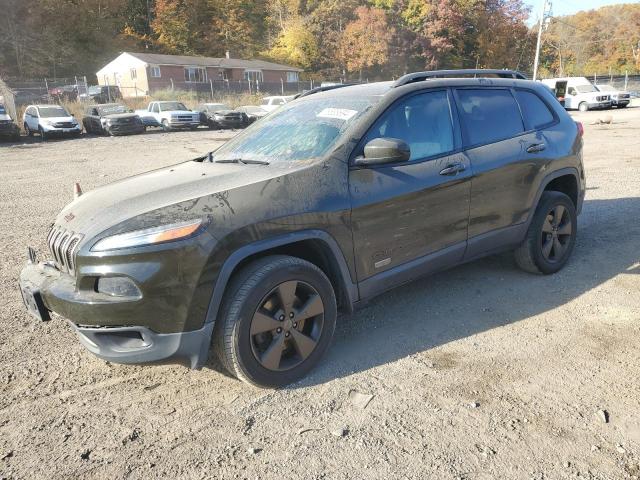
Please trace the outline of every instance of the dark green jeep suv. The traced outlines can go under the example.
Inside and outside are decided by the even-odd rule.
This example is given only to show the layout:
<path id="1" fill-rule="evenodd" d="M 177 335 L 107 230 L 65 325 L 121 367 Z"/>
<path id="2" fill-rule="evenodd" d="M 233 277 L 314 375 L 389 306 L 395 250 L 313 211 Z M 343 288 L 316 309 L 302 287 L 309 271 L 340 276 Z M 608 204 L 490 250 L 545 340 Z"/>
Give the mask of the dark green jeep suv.
<path id="1" fill-rule="evenodd" d="M 86 348 L 105 360 L 128 363 L 183 359 L 196 369 L 206 362 L 211 344 L 228 371 L 244 381 L 263 386 L 281 386 L 300 378 L 316 365 L 330 344 L 339 310 L 348 312 L 378 294 L 426 274 L 504 250 L 514 250 L 517 263 L 527 271 L 550 275 L 563 267 L 573 250 L 585 187 L 582 159 L 582 126 L 571 119 L 545 85 L 521 79 L 521 75 L 507 70 L 412 73 L 396 81 L 336 88 L 304 95 L 259 121 L 214 152 L 196 159 L 122 180 L 79 196 L 60 213 L 48 237 L 51 259 L 39 263 L 32 248 L 19 282 L 29 312 L 46 321 L 51 311 L 68 319 Z"/>

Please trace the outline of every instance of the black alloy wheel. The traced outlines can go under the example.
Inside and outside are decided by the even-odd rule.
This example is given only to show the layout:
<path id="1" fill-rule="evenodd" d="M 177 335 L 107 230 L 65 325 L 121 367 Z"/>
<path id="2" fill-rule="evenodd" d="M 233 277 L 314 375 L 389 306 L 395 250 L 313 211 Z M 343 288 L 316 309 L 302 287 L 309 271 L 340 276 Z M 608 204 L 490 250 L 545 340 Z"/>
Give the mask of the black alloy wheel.
<path id="1" fill-rule="evenodd" d="M 305 376 L 320 360 L 330 345 L 335 328 L 337 313 L 336 297 L 332 283 L 323 271 L 314 264 L 300 258 L 282 255 L 274 255 L 258 259 L 248 264 L 235 274 L 227 288 L 215 325 L 213 343 L 216 352 L 226 370 L 239 379 L 251 384 L 264 387 L 279 387 L 287 385 Z"/>
<path id="2" fill-rule="evenodd" d="M 256 359 L 264 368 L 274 371 L 288 370 L 297 366 L 309 357 L 316 347 L 322 333 L 324 314 L 324 307 L 321 297 L 315 288 L 304 282 L 292 280 L 280 284 L 269 292 L 256 310 L 252 318 L 250 330 L 252 351 Z"/>
<path id="3" fill-rule="evenodd" d="M 566 194 L 555 191 L 545 191 L 542 195 L 529 226 L 525 239 L 515 251 L 515 261 L 523 270 L 533 273 L 552 274 L 563 268 L 570 256 L 575 245 L 577 230 L 577 221 L 576 208 L 573 202 Z"/>
<path id="4" fill-rule="evenodd" d="M 541 245 L 541 250 L 542 254 L 547 261 L 554 263 L 562 259 L 570 243 L 573 231 L 572 226 L 572 222 L 567 209 L 563 205 L 558 204 L 548 213 L 542 226 Z"/>

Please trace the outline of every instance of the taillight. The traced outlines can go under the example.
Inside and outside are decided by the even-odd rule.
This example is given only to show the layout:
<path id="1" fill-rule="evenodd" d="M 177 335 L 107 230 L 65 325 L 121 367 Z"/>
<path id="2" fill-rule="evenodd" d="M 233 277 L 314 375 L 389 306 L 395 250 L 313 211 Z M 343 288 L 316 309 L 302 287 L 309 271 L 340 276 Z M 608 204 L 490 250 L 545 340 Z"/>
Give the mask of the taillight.
<path id="1" fill-rule="evenodd" d="M 574 123 L 576 123 L 578 130 L 579 135 L 581 138 L 584 134 L 584 128 L 582 122 L 577 121 Z"/>

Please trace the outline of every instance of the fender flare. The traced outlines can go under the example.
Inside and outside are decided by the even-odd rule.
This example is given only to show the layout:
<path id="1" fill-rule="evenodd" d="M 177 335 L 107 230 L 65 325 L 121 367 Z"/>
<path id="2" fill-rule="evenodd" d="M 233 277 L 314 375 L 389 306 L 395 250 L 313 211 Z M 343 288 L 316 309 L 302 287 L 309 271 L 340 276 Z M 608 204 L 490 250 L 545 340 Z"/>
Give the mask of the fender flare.
<path id="1" fill-rule="evenodd" d="M 352 305 L 358 300 L 358 289 L 352 278 L 344 256 L 335 239 L 329 234 L 322 230 L 305 230 L 285 234 L 257 241 L 244 246 L 233 252 L 225 261 L 216 280 L 214 288 L 209 304 L 204 324 L 215 322 L 221 305 L 223 296 L 230 279 L 237 266 L 244 260 L 253 255 L 278 247 L 305 240 L 318 240 L 324 243 L 330 250 L 338 267 L 338 272 L 341 278 L 348 304 Z"/>
<path id="2" fill-rule="evenodd" d="M 567 175 L 573 175 L 576 180 L 578 188 L 578 199 L 576 207 L 578 214 L 581 210 L 583 197 L 579 173 L 576 167 L 566 167 L 552 172 L 543 178 L 537 192 L 528 217 L 525 223 L 527 230 L 532 220 L 541 197 L 547 186 L 555 179 Z"/>

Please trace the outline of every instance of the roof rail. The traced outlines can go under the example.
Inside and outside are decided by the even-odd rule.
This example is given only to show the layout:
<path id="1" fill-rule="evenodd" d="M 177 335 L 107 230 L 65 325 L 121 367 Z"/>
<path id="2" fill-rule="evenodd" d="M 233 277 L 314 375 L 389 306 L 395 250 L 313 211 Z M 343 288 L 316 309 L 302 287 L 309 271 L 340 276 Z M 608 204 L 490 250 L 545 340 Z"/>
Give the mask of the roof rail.
<path id="1" fill-rule="evenodd" d="M 404 75 L 394 82 L 392 86 L 394 88 L 408 84 L 434 78 L 456 78 L 471 75 L 475 77 L 479 77 L 496 76 L 500 78 L 528 79 L 523 73 L 511 70 L 489 69 L 455 69 L 453 70 L 438 70 L 412 73 Z"/>
<path id="2" fill-rule="evenodd" d="M 354 85 L 356 85 L 352 83 L 347 83 L 343 84 L 338 84 L 316 87 L 312 89 L 299 93 L 294 96 L 294 99 L 297 99 L 306 96 L 321 92 L 335 89 Z"/>

